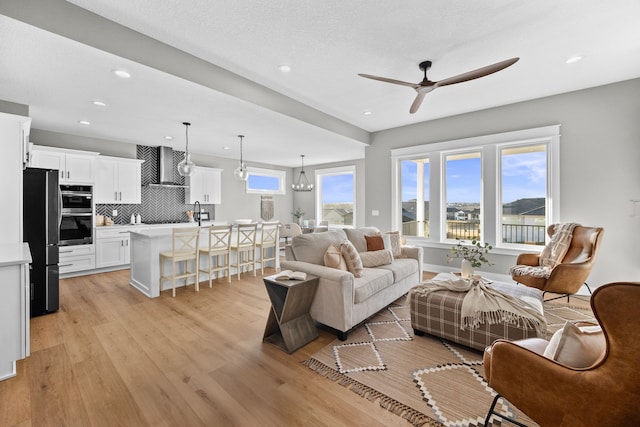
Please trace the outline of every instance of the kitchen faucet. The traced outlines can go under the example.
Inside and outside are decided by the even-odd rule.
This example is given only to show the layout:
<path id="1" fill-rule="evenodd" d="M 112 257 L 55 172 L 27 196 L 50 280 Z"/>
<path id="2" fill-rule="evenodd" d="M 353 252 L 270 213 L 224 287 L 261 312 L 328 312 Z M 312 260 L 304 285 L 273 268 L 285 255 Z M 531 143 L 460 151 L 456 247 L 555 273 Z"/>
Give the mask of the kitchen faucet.
<path id="1" fill-rule="evenodd" d="M 201 213 L 200 202 L 196 200 L 193 207 L 194 215 L 197 215 L 198 226 L 201 226 Z M 196 211 L 196 204 L 198 208 Z"/>

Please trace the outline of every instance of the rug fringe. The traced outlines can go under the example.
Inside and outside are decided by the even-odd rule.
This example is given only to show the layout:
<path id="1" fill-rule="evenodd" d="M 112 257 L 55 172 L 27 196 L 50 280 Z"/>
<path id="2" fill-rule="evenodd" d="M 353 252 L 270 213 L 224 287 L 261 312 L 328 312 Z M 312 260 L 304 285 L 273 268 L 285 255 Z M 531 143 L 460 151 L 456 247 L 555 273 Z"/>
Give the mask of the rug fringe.
<path id="1" fill-rule="evenodd" d="M 373 402 L 377 400 L 380 406 L 390 412 L 403 418 L 416 427 L 443 427 L 443 424 L 424 414 L 376 390 L 338 372 L 334 369 L 315 359 L 309 358 L 301 363 L 319 374 L 349 389 L 353 392 Z"/>

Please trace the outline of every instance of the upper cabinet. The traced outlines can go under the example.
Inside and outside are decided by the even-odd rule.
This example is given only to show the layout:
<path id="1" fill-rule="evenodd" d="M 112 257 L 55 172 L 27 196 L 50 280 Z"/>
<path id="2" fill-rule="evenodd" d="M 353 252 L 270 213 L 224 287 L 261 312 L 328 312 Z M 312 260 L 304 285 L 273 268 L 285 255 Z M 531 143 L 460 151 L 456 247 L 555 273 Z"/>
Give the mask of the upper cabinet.
<path id="1" fill-rule="evenodd" d="M 221 179 L 222 169 L 197 167 L 195 173 L 190 177 L 186 177 L 186 182 L 190 187 L 185 193 L 185 203 L 191 204 L 198 201 L 202 204 L 221 204 Z"/>
<path id="2" fill-rule="evenodd" d="M 96 180 L 94 190 L 95 202 L 105 204 L 141 204 L 141 164 L 144 160 L 120 158 L 103 156 L 98 156 L 95 163 Z"/>
<path id="3" fill-rule="evenodd" d="M 94 163 L 98 153 L 75 150 L 70 150 L 51 147 L 33 145 L 30 155 L 30 166 L 35 168 L 54 169 L 59 170 L 59 183 L 81 183 L 92 184 L 95 182 Z"/>

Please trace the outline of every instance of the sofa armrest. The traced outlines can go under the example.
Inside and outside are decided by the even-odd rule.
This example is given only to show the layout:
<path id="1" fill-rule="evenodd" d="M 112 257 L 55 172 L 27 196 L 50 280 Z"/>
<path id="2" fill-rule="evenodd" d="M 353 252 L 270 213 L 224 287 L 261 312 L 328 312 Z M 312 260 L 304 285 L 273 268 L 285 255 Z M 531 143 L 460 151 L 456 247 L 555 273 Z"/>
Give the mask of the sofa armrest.
<path id="1" fill-rule="evenodd" d="M 353 326 L 352 321 L 353 304 L 355 291 L 354 283 L 355 279 L 352 273 L 342 270 L 300 261 L 281 261 L 282 268 L 297 271 L 302 271 L 308 274 L 314 275 L 319 277 L 319 282 L 315 297 L 311 307 L 311 315 L 313 319 L 321 323 L 343 332 L 347 331 Z"/>
<path id="2" fill-rule="evenodd" d="M 423 248 L 416 246 L 402 246 L 402 253 L 404 257 L 409 258 L 416 259 L 418 262 L 419 269 L 418 267 L 419 277 L 422 281 L 423 263 Z"/>

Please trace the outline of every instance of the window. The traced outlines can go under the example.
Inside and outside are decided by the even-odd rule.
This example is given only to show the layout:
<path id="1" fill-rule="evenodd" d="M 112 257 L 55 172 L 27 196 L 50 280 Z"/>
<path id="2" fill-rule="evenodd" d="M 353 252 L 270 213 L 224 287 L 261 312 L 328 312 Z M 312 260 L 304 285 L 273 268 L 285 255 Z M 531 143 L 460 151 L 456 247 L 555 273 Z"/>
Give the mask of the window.
<path id="1" fill-rule="evenodd" d="M 445 234 L 447 239 L 474 240 L 481 240 L 481 193 L 482 189 L 481 160 L 481 153 L 476 151 L 456 154 L 448 154 L 444 155 L 445 175 L 444 187 L 446 196 L 445 201 L 446 218 Z"/>
<path id="2" fill-rule="evenodd" d="M 501 148 L 499 160 L 501 165 L 500 188 L 502 212 L 500 233 L 502 242 L 509 244 L 527 244 L 545 246 L 546 231 L 547 185 L 547 144 L 525 145 L 507 146 Z"/>
<path id="3" fill-rule="evenodd" d="M 392 223 L 406 235 L 421 239 L 425 243 L 450 243 L 457 239 L 486 241 L 497 247 L 514 248 L 534 245 L 541 246 L 545 244 L 546 226 L 559 220 L 559 125 L 545 127 L 391 150 L 394 181 L 392 196 L 395 208 L 392 213 Z"/>
<path id="4" fill-rule="evenodd" d="M 246 192 L 249 194 L 286 194 L 285 189 L 286 175 L 285 171 L 248 167 L 248 178 L 246 182 Z"/>
<path id="5" fill-rule="evenodd" d="M 413 159 L 411 160 L 401 160 L 401 207 L 402 231 L 403 235 L 429 237 L 429 159 Z"/>
<path id="6" fill-rule="evenodd" d="M 330 226 L 349 227 L 354 227 L 355 207 L 355 166 L 342 167 L 316 170 L 316 218 L 320 221 L 328 221 Z"/>

